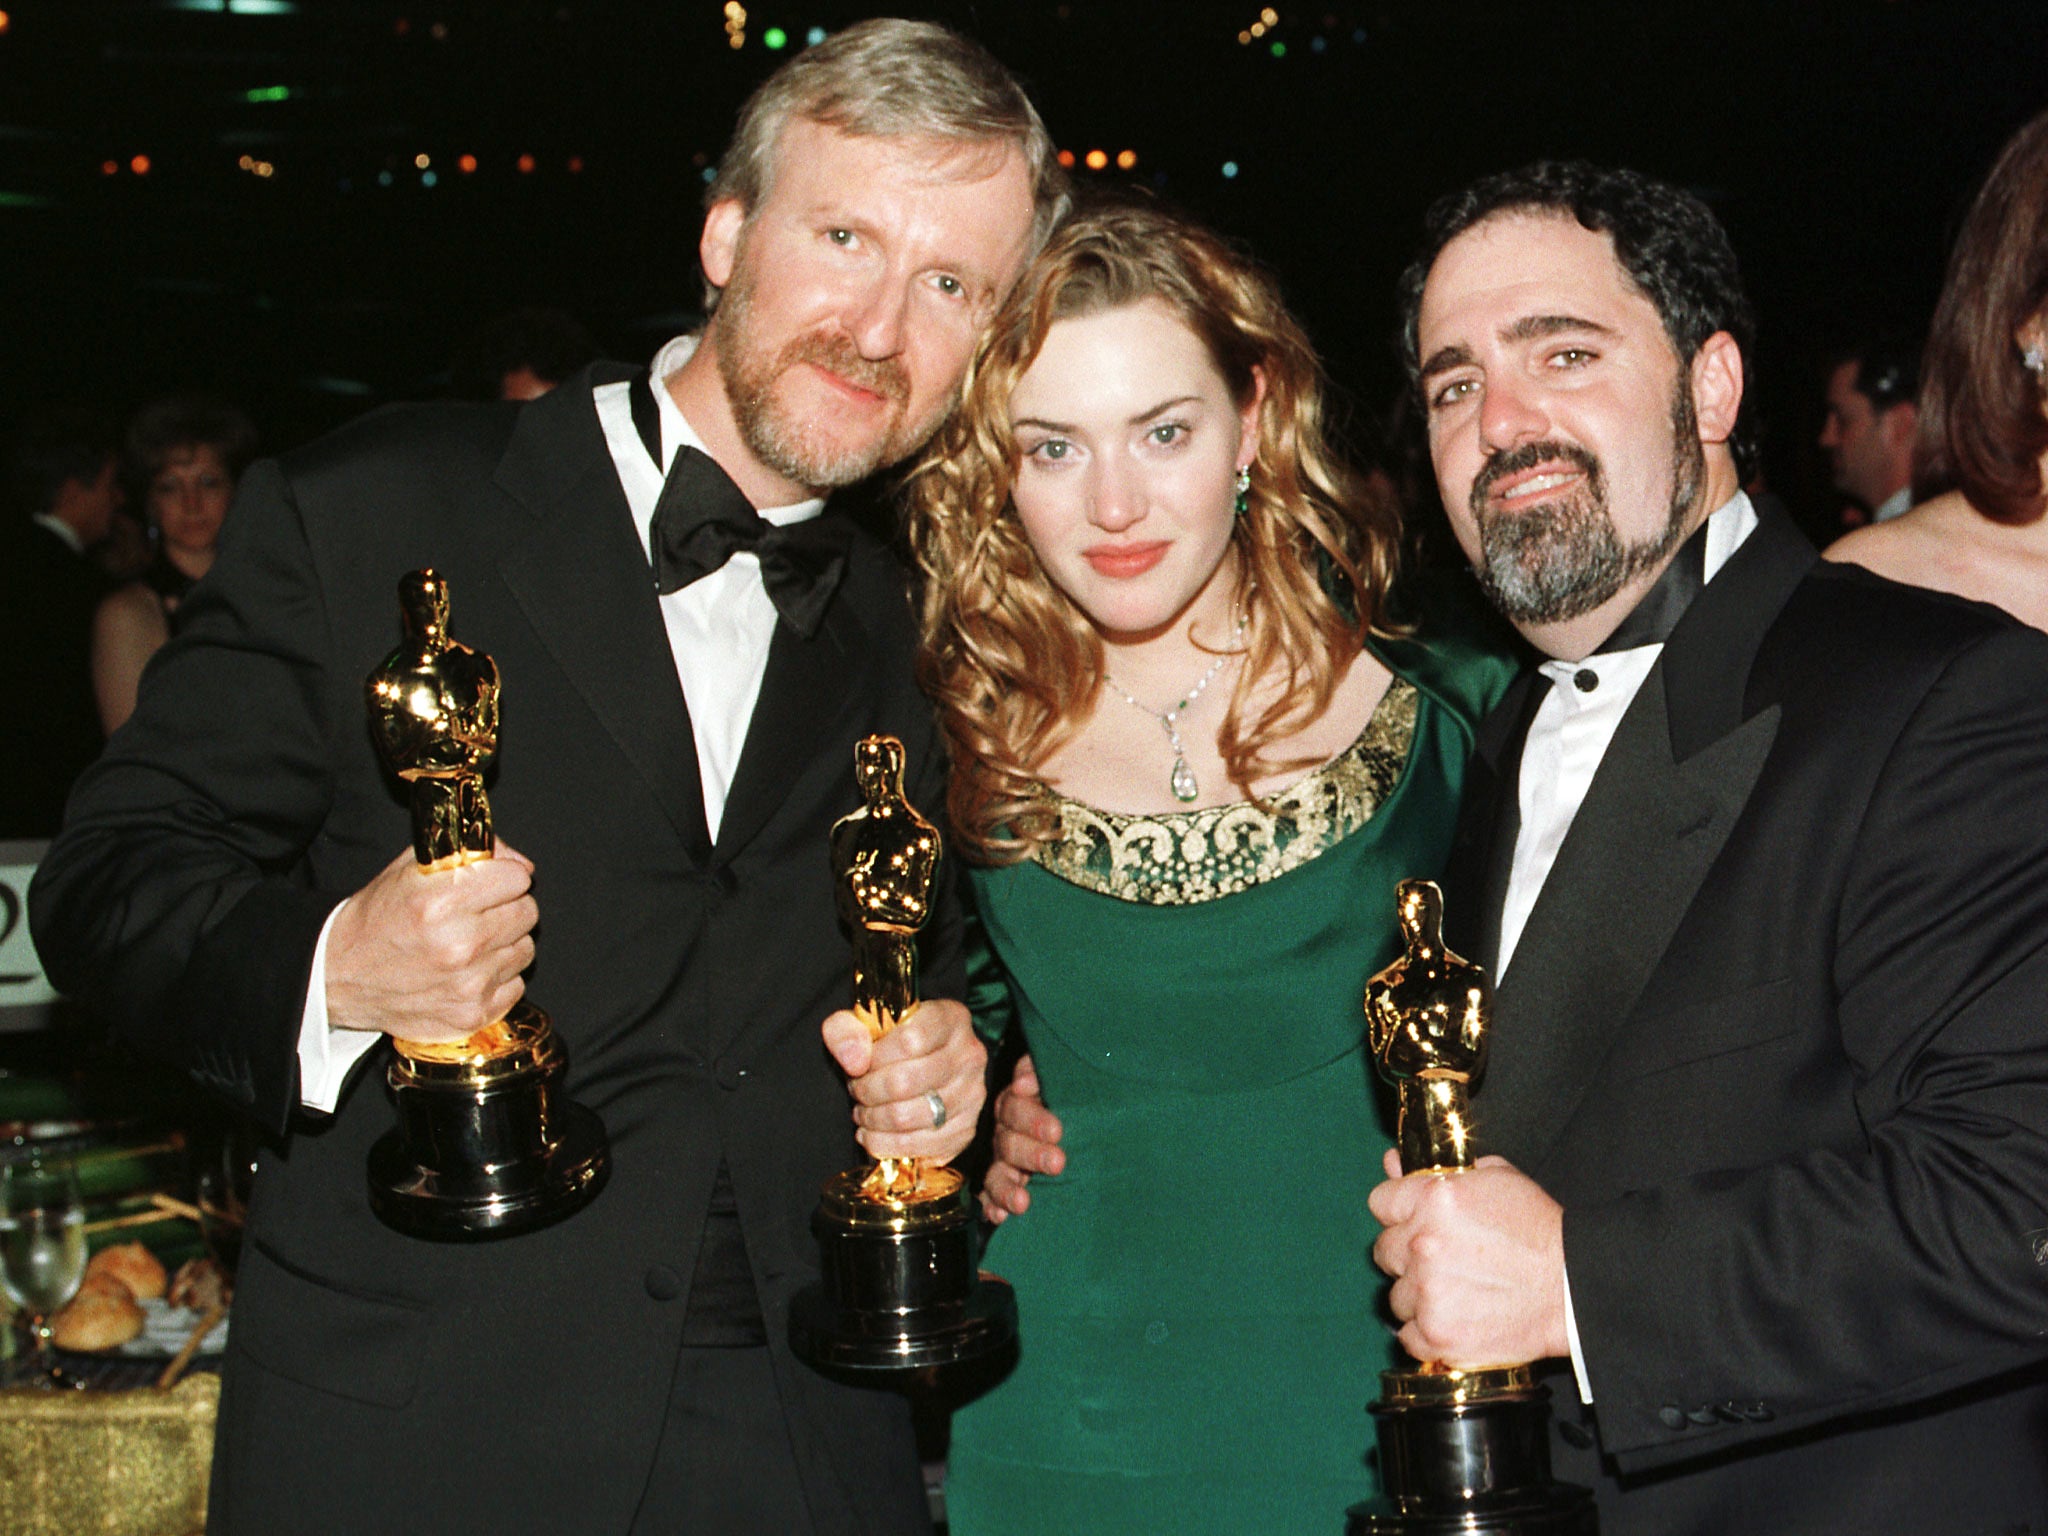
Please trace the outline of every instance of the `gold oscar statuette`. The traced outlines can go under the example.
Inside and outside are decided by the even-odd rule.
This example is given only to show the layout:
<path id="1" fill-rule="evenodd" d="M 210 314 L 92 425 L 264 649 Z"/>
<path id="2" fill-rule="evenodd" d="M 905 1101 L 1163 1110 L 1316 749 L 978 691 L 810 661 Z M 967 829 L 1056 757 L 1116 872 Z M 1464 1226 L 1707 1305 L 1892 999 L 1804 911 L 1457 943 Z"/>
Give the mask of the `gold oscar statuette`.
<path id="1" fill-rule="evenodd" d="M 1346 1536 L 1428 1536 L 1452 1532 L 1481 1536 L 1597 1536 L 1597 1521 L 1590 1491 L 1551 1479 L 1547 1393 L 1526 1361 L 1460 1369 L 1427 1362 L 1383 1372 L 1375 1415 L 1383 1495 L 1350 1511 Z M 1456 1177 L 1472 1168 L 1477 1156 L 1470 1096 L 1486 1065 L 1492 1010 L 1492 990 L 1483 968 L 1450 952 L 1442 937 L 1443 896 L 1433 881 L 1406 880 L 1398 888 L 1396 906 L 1404 953 L 1368 981 L 1364 1000 L 1368 1044 L 1381 1074 L 1397 1091 L 1397 1141 L 1404 1174 Z"/>
<path id="2" fill-rule="evenodd" d="M 545 1013 L 523 998 L 506 1016 L 453 1043 L 398 1040 L 388 1073 L 400 1124 L 374 1145 L 368 1165 L 372 1207 L 386 1224 L 415 1237 L 461 1240 L 509 1236 L 560 1220 L 594 1199 L 609 1171 L 608 1143 L 599 1117 L 561 1092 L 567 1056 Z M 494 660 L 454 640 L 449 634 L 450 596 L 448 582 L 430 568 L 409 573 L 398 583 L 404 640 L 365 680 L 372 738 L 388 767 L 407 787 L 417 864 L 434 878 L 459 878 L 463 866 L 492 856 L 496 844 L 483 775 L 497 753 L 500 685 Z"/>
<path id="3" fill-rule="evenodd" d="M 882 1158 L 829 1179 L 812 1225 L 821 1247 L 823 1281 L 799 1294 L 792 1317 L 792 1338 L 800 1353 L 820 1366 L 851 1371 L 898 1370 L 950 1363 L 988 1353 L 1014 1337 L 1014 1299 L 1003 1282 L 977 1274 L 979 1234 L 969 1193 L 958 1170 L 921 1158 Z M 838 910 L 852 940 L 852 1010 L 878 1041 L 905 1018 L 918 1002 L 917 936 L 930 919 L 942 852 L 940 832 L 904 798 L 904 747 L 895 736 L 868 736 L 855 744 L 855 776 L 864 803 L 831 828 L 830 853 Z"/>

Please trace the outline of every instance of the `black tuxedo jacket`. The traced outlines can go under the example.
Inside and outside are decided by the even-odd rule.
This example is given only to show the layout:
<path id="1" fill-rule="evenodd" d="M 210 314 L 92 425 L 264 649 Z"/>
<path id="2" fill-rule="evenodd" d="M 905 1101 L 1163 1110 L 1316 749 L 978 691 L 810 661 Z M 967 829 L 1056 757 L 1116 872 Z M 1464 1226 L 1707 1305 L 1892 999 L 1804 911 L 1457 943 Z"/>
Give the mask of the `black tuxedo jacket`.
<path id="1" fill-rule="evenodd" d="M 819 1021 L 850 997 L 850 952 L 835 915 L 826 839 L 830 822 L 859 804 L 851 749 L 861 734 L 888 730 L 907 743 L 912 799 L 938 809 L 944 779 L 928 709 L 911 682 L 912 623 L 900 568 L 867 539 L 811 640 L 780 626 L 716 843 L 707 836 L 691 729 L 649 572 L 583 376 L 525 408 L 451 406 L 389 410 L 247 476 L 215 569 L 182 609 L 180 633 L 149 672 L 138 713 L 86 781 L 32 893 L 34 929 L 54 980 L 110 1013 L 139 1046 L 176 1062 L 278 1135 L 259 1172 L 233 1323 L 216 1472 L 216 1530 L 626 1531 L 654 1456 L 715 1170 L 727 1162 L 807 1500 L 824 1532 L 927 1529 L 907 1412 L 900 1398 L 829 1383 L 792 1359 L 783 1334 L 788 1301 L 817 1265 L 808 1220 L 823 1180 L 859 1160 L 845 1087 L 819 1040 Z M 501 750 L 490 786 L 497 833 L 534 860 L 540 917 L 528 996 L 550 1013 L 572 1056 L 568 1090 L 603 1116 L 612 1139 L 612 1179 L 592 1207 L 550 1230 L 493 1243 L 446 1247 L 396 1236 L 368 1212 L 363 1160 L 391 1119 L 379 1046 L 330 1120 L 297 1110 L 296 1043 L 315 938 L 329 910 L 409 844 L 406 803 L 372 751 L 363 679 L 398 639 L 397 578 L 429 564 L 451 581 L 453 636 L 497 659 L 503 680 Z M 959 993 L 956 932 L 930 934 L 927 993 Z"/>
<path id="2" fill-rule="evenodd" d="M 1682 619 L 1613 738 L 1497 989 L 1495 1046 L 1475 1104 L 1481 1144 L 1533 1174 L 1563 1206 L 1567 1273 L 1596 1405 L 1583 1414 L 1568 1371 L 1557 1376 L 1559 1474 L 1598 1487 L 1605 1533 L 2010 1533 L 2048 1528 L 2048 1003 L 2048 640 L 1993 611 L 1822 562 L 1782 516 L 1767 515 Z M 1532 673 L 1482 731 L 1447 895 L 1453 943 L 1491 967 L 1515 833 L 1520 744 L 1545 679 Z"/>

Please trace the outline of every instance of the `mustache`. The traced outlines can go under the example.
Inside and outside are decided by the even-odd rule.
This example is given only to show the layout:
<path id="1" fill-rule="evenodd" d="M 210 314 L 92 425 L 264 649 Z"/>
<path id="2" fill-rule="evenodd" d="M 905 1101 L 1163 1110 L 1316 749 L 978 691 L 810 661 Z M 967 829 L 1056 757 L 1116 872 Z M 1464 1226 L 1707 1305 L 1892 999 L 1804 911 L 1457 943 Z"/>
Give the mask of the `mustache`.
<path id="1" fill-rule="evenodd" d="M 1602 473 L 1600 462 L 1590 451 L 1578 445 L 1556 440 L 1539 440 L 1500 450 L 1490 456 L 1475 479 L 1469 495 L 1470 504 L 1475 513 L 1481 512 L 1492 491 L 1502 480 L 1554 461 L 1569 464 L 1585 473 L 1590 481 L 1598 482 Z"/>
<path id="2" fill-rule="evenodd" d="M 897 358 L 870 359 L 863 356 L 851 338 L 841 331 L 818 329 L 796 338 L 784 347 L 778 362 L 784 367 L 799 363 L 810 363 L 821 367 L 898 405 L 906 402 L 909 392 L 909 382 L 905 368 Z"/>

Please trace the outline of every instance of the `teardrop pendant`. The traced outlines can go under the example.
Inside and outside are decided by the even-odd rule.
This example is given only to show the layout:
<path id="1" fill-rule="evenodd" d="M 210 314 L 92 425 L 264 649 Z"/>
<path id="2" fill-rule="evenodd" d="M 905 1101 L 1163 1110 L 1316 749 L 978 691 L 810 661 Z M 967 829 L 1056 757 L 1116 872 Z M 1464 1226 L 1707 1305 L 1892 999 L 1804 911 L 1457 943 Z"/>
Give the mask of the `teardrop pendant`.
<path id="1" fill-rule="evenodd" d="M 1171 772 L 1170 787 L 1175 798 L 1184 803 L 1191 803 L 1199 797 L 1199 789 L 1195 776 L 1184 756 L 1177 755 Z"/>

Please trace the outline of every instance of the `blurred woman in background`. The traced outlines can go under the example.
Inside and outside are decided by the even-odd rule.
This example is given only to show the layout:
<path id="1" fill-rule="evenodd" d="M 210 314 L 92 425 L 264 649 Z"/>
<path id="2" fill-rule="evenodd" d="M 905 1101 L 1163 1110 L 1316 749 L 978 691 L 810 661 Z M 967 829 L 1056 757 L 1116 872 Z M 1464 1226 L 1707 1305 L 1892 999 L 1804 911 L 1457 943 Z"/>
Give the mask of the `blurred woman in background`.
<path id="1" fill-rule="evenodd" d="M 248 417 L 232 406 L 202 397 L 170 397 L 148 404 L 131 423 L 126 444 L 126 471 L 145 513 L 154 553 L 141 578 L 115 590 L 101 602 L 93 624 L 92 665 L 94 688 L 104 730 L 110 735 L 133 713 L 139 681 L 146 662 L 169 638 L 172 618 L 185 593 L 210 568 L 237 479 L 255 451 L 256 433 Z"/>
<path id="2" fill-rule="evenodd" d="M 1827 550 L 1831 559 L 1854 562 L 1896 580 L 1993 603 L 2038 629 L 2048 630 L 2048 426 L 2048 112 L 2030 122 L 2008 143 L 1974 202 L 1953 254 L 1923 360 L 1915 481 L 1921 492 L 1942 491 L 1899 518 L 1851 533 Z"/>

